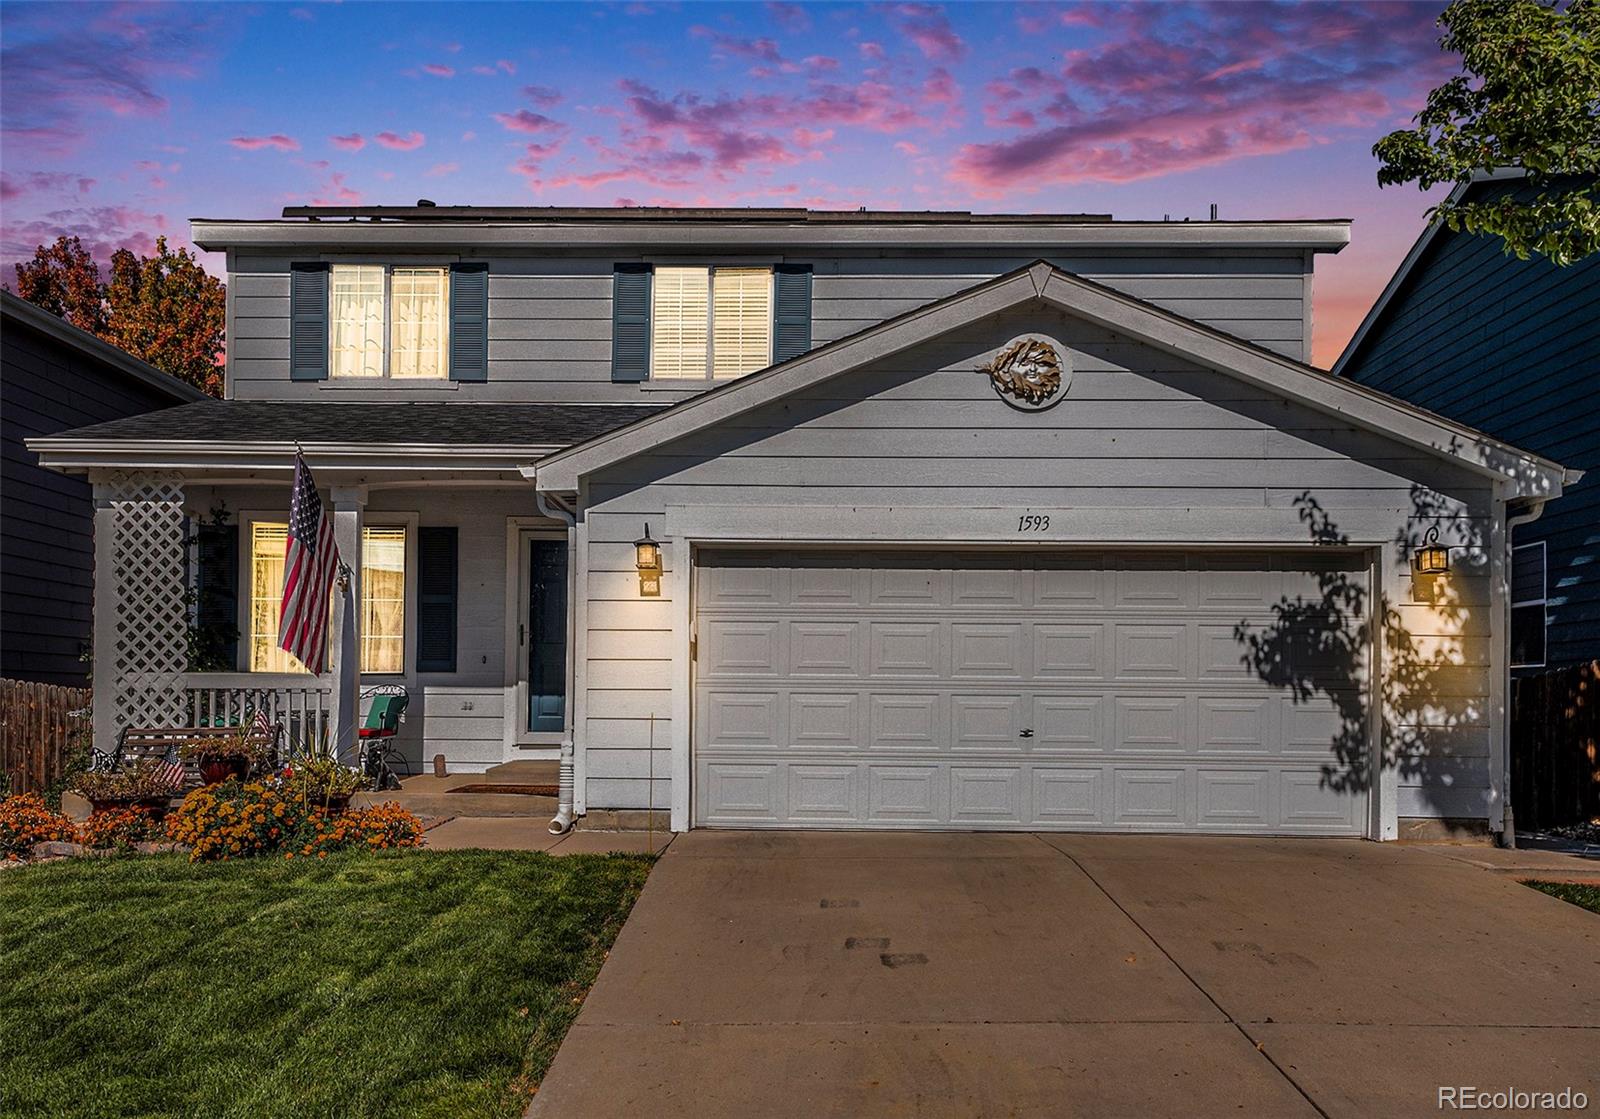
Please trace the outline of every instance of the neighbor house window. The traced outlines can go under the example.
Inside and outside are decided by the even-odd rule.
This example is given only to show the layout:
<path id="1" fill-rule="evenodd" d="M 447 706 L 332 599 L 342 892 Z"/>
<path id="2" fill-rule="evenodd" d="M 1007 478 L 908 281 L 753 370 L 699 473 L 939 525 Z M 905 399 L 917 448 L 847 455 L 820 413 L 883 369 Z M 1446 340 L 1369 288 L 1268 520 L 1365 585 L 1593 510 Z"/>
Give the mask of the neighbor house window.
<path id="1" fill-rule="evenodd" d="M 361 635 L 360 670 L 365 673 L 399 673 L 404 672 L 406 559 L 405 528 L 367 525 L 363 529 L 360 628 Z M 250 554 L 249 665 L 252 672 L 302 672 L 305 666 L 277 645 L 286 546 L 287 524 L 259 521 L 251 523 Z"/>
<path id="2" fill-rule="evenodd" d="M 332 264 L 329 273 L 329 374 L 335 378 L 405 378 L 442 379 L 448 375 L 448 269 L 437 267 L 392 267 L 381 265 Z"/>
<path id="3" fill-rule="evenodd" d="M 767 267 L 689 267 L 657 265 L 652 290 L 651 377 L 657 379 L 732 379 L 763 368 L 771 363 L 772 331 L 772 270 Z"/>
<path id="4" fill-rule="evenodd" d="M 1511 667 L 1542 667 L 1546 662 L 1546 544 L 1541 542 L 1514 547 L 1512 553 L 1511 592 Z"/>

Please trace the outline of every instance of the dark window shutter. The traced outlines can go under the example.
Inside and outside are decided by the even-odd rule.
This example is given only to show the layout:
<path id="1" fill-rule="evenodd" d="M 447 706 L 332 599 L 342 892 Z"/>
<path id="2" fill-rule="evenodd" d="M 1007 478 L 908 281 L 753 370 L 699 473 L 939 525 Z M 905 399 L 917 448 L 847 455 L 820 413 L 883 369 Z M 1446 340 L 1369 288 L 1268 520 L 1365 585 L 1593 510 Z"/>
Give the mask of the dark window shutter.
<path id="1" fill-rule="evenodd" d="M 811 349 L 812 291 L 812 265 L 778 264 L 774 270 L 774 306 L 773 359 L 775 364 L 801 355 Z"/>
<path id="2" fill-rule="evenodd" d="M 325 262 L 291 263 L 290 311 L 291 315 L 291 341 L 290 374 L 292 380 L 320 380 L 328 377 L 329 311 L 328 279 L 330 266 Z"/>
<path id="3" fill-rule="evenodd" d="M 488 288 L 488 272 L 486 263 L 463 263 L 451 265 L 450 288 L 450 354 L 449 375 L 451 380 L 479 382 L 488 380 L 487 348 Z"/>
<path id="4" fill-rule="evenodd" d="M 238 525 L 202 523 L 196 530 L 195 615 L 196 633 L 191 652 L 194 671 L 236 671 L 238 663 L 238 619 L 239 529 Z"/>
<path id="5" fill-rule="evenodd" d="M 651 301 L 652 265 L 639 263 L 618 263 L 614 268 L 613 301 L 613 348 L 612 381 L 617 382 L 642 382 L 648 379 L 651 338 Z"/>
<path id="6" fill-rule="evenodd" d="M 417 670 L 425 672 L 456 672 L 457 666 L 458 529 L 454 527 L 421 527 L 418 533 L 418 623 Z"/>

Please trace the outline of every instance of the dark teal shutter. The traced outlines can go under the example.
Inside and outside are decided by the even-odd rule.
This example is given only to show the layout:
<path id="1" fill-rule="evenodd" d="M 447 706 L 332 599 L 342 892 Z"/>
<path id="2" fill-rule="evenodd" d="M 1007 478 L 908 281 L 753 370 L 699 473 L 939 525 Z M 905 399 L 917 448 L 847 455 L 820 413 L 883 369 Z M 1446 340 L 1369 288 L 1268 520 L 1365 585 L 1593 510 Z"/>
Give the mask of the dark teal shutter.
<path id="1" fill-rule="evenodd" d="M 190 649 L 190 670 L 195 671 L 236 671 L 238 663 L 238 624 L 239 530 L 238 525 L 202 523 L 196 530 L 195 607 L 195 630 Z"/>
<path id="2" fill-rule="evenodd" d="M 325 262 L 291 263 L 290 313 L 291 317 L 291 332 L 290 375 L 292 380 L 320 380 L 328 377 L 329 305 L 328 287 L 329 265 Z"/>
<path id="3" fill-rule="evenodd" d="M 455 672 L 457 668 L 457 631 L 458 529 L 454 527 L 421 527 L 418 540 L 418 623 L 417 670 L 424 672 Z"/>
<path id="4" fill-rule="evenodd" d="M 613 345 L 612 378 L 613 382 L 642 382 L 648 379 L 651 336 L 651 299 L 652 265 L 640 263 L 619 263 L 614 266 L 613 303 Z"/>
<path id="5" fill-rule="evenodd" d="M 455 381 L 483 382 L 488 379 L 487 349 L 488 287 L 488 272 L 486 263 L 462 263 L 451 266 L 450 289 L 450 354 L 449 377 Z"/>
<path id="6" fill-rule="evenodd" d="M 807 264 L 777 264 L 774 270 L 774 302 L 773 359 L 775 364 L 801 355 L 811 349 L 812 291 L 812 266 Z"/>

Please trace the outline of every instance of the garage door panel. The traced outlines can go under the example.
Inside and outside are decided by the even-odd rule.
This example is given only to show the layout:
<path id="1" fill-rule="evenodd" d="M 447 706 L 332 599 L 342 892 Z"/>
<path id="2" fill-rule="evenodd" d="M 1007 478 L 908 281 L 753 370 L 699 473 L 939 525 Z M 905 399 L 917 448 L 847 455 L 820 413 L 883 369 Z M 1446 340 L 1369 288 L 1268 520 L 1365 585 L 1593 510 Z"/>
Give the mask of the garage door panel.
<path id="1" fill-rule="evenodd" d="M 1116 653 L 1115 674 L 1118 679 L 1182 679 L 1189 675 L 1190 652 L 1187 627 L 1183 625 L 1159 624 L 1117 623 L 1114 628 Z"/>
<path id="2" fill-rule="evenodd" d="M 939 622 L 871 622 L 869 626 L 869 672 L 872 677 L 915 677 L 938 678 L 946 674 L 946 659 L 943 653 L 942 628 Z"/>
<path id="3" fill-rule="evenodd" d="M 1026 673 L 1023 623 L 958 623 L 949 626 L 952 655 L 952 675 L 956 677 L 973 676 L 998 677 L 1020 681 Z"/>
<path id="4" fill-rule="evenodd" d="M 1165 696 L 1118 696 L 1114 698 L 1116 731 L 1113 749 L 1118 753 L 1183 753 L 1192 736 L 1190 725 L 1191 705 L 1186 696 L 1169 695 Z"/>
<path id="5" fill-rule="evenodd" d="M 1315 625 L 1275 634 L 1274 660 L 1258 672 L 1243 638 L 1285 626 L 1275 609 L 1285 593 L 1332 578 L 1366 580 L 1359 557 L 1335 554 L 884 552 L 822 554 L 741 550 L 723 571 L 721 552 L 702 554 L 696 592 L 700 649 L 695 664 L 693 793 L 696 822 L 732 826 L 1033 828 L 1360 835 L 1366 827 L 1366 789 L 1339 783 L 1364 747 L 1363 652 L 1354 632 L 1317 632 Z M 1310 666 L 1311 693 L 1298 695 L 1289 684 Z"/>
<path id="6" fill-rule="evenodd" d="M 915 750 L 932 751 L 938 749 L 939 739 L 935 736 L 939 728 L 948 725 L 944 696 L 932 693 L 916 694 L 888 694 L 872 693 L 869 698 L 870 724 L 869 747 L 874 750 Z"/>
<path id="7" fill-rule="evenodd" d="M 825 621 L 791 620 L 786 623 L 788 638 L 788 671 L 791 676 L 830 676 L 859 677 L 863 670 L 862 652 L 864 623 L 857 621 Z"/>
<path id="8" fill-rule="evenodd" d="M 911 766 L 873 765 L 868 767 L 867 798 L 867 822 L 876 823 L 936 825 L 946 822 L 949 778 L 949 769 L 934 765 Z"/>
<path id="9" fill-rule="evenodd" d="M 951 768 L 951 823 L 976 823 L 1021 825 L 1025 819 L 1023 771 L 1020 767 L 979 767 L 958 765 Z"/>
<path id="10" fill-rule="evenodd" d="M 957 751 L 982 750 L 1017 753 L 1023 742 L 1020 735 L 1022 728 L 1023 696 L 1019 693 L 1004 694 L 955 694 L 951 698 L 953 745 Z"/>
<path id="11" fill-rule="evenodd" d="M 789 727 L 787 740 L 791 748 L 803 750 L 809 748 L 844 750 L 858 750 L 863 740 L 860 697 L 856 692 L 839 693 L 795 692 L 789 695 L 788 706 Z"/>
<path id="12" fill-rule="evenodd" d="M 1038 678 L 1066 678 L 1095 680 L 1108 678 L 1109 674 L 1106 656 L 1105 623 L 1068 624 L 1036 621 L 1030 624 L 1033 640 L 1033 677 Z"/>
<path id="13" fill-rule="evenodd" d="M 1104 753 L 1106 739 L 1106 719 L 1107 697 L 1099 695 L 1066 695 L 1034 694 L 1032 701 L 1031 729 L 1035 731 L 1030 743 L 1030 753 L 1045 754 L 1053 752 Z"/>

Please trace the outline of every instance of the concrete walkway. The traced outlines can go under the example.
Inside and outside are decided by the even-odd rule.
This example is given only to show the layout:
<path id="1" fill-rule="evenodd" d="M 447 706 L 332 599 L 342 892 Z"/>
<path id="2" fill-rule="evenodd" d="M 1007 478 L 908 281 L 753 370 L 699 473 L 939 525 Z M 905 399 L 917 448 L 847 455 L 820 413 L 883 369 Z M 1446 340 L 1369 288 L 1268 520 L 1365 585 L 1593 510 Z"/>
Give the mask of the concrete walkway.
<path id="1" fill-rule="evenodd" d="M 1347 841 L 1002 835 L 694 832 L 677 838 L 660 861 L 530 1110 L 531 1117 L 644 1114 L 654 1117 L 840 1116 L 1436 1116 L 1439 1085 L 1586 1091 L 1600 1110 L 1600 918 L 1444 850 Z"/>

